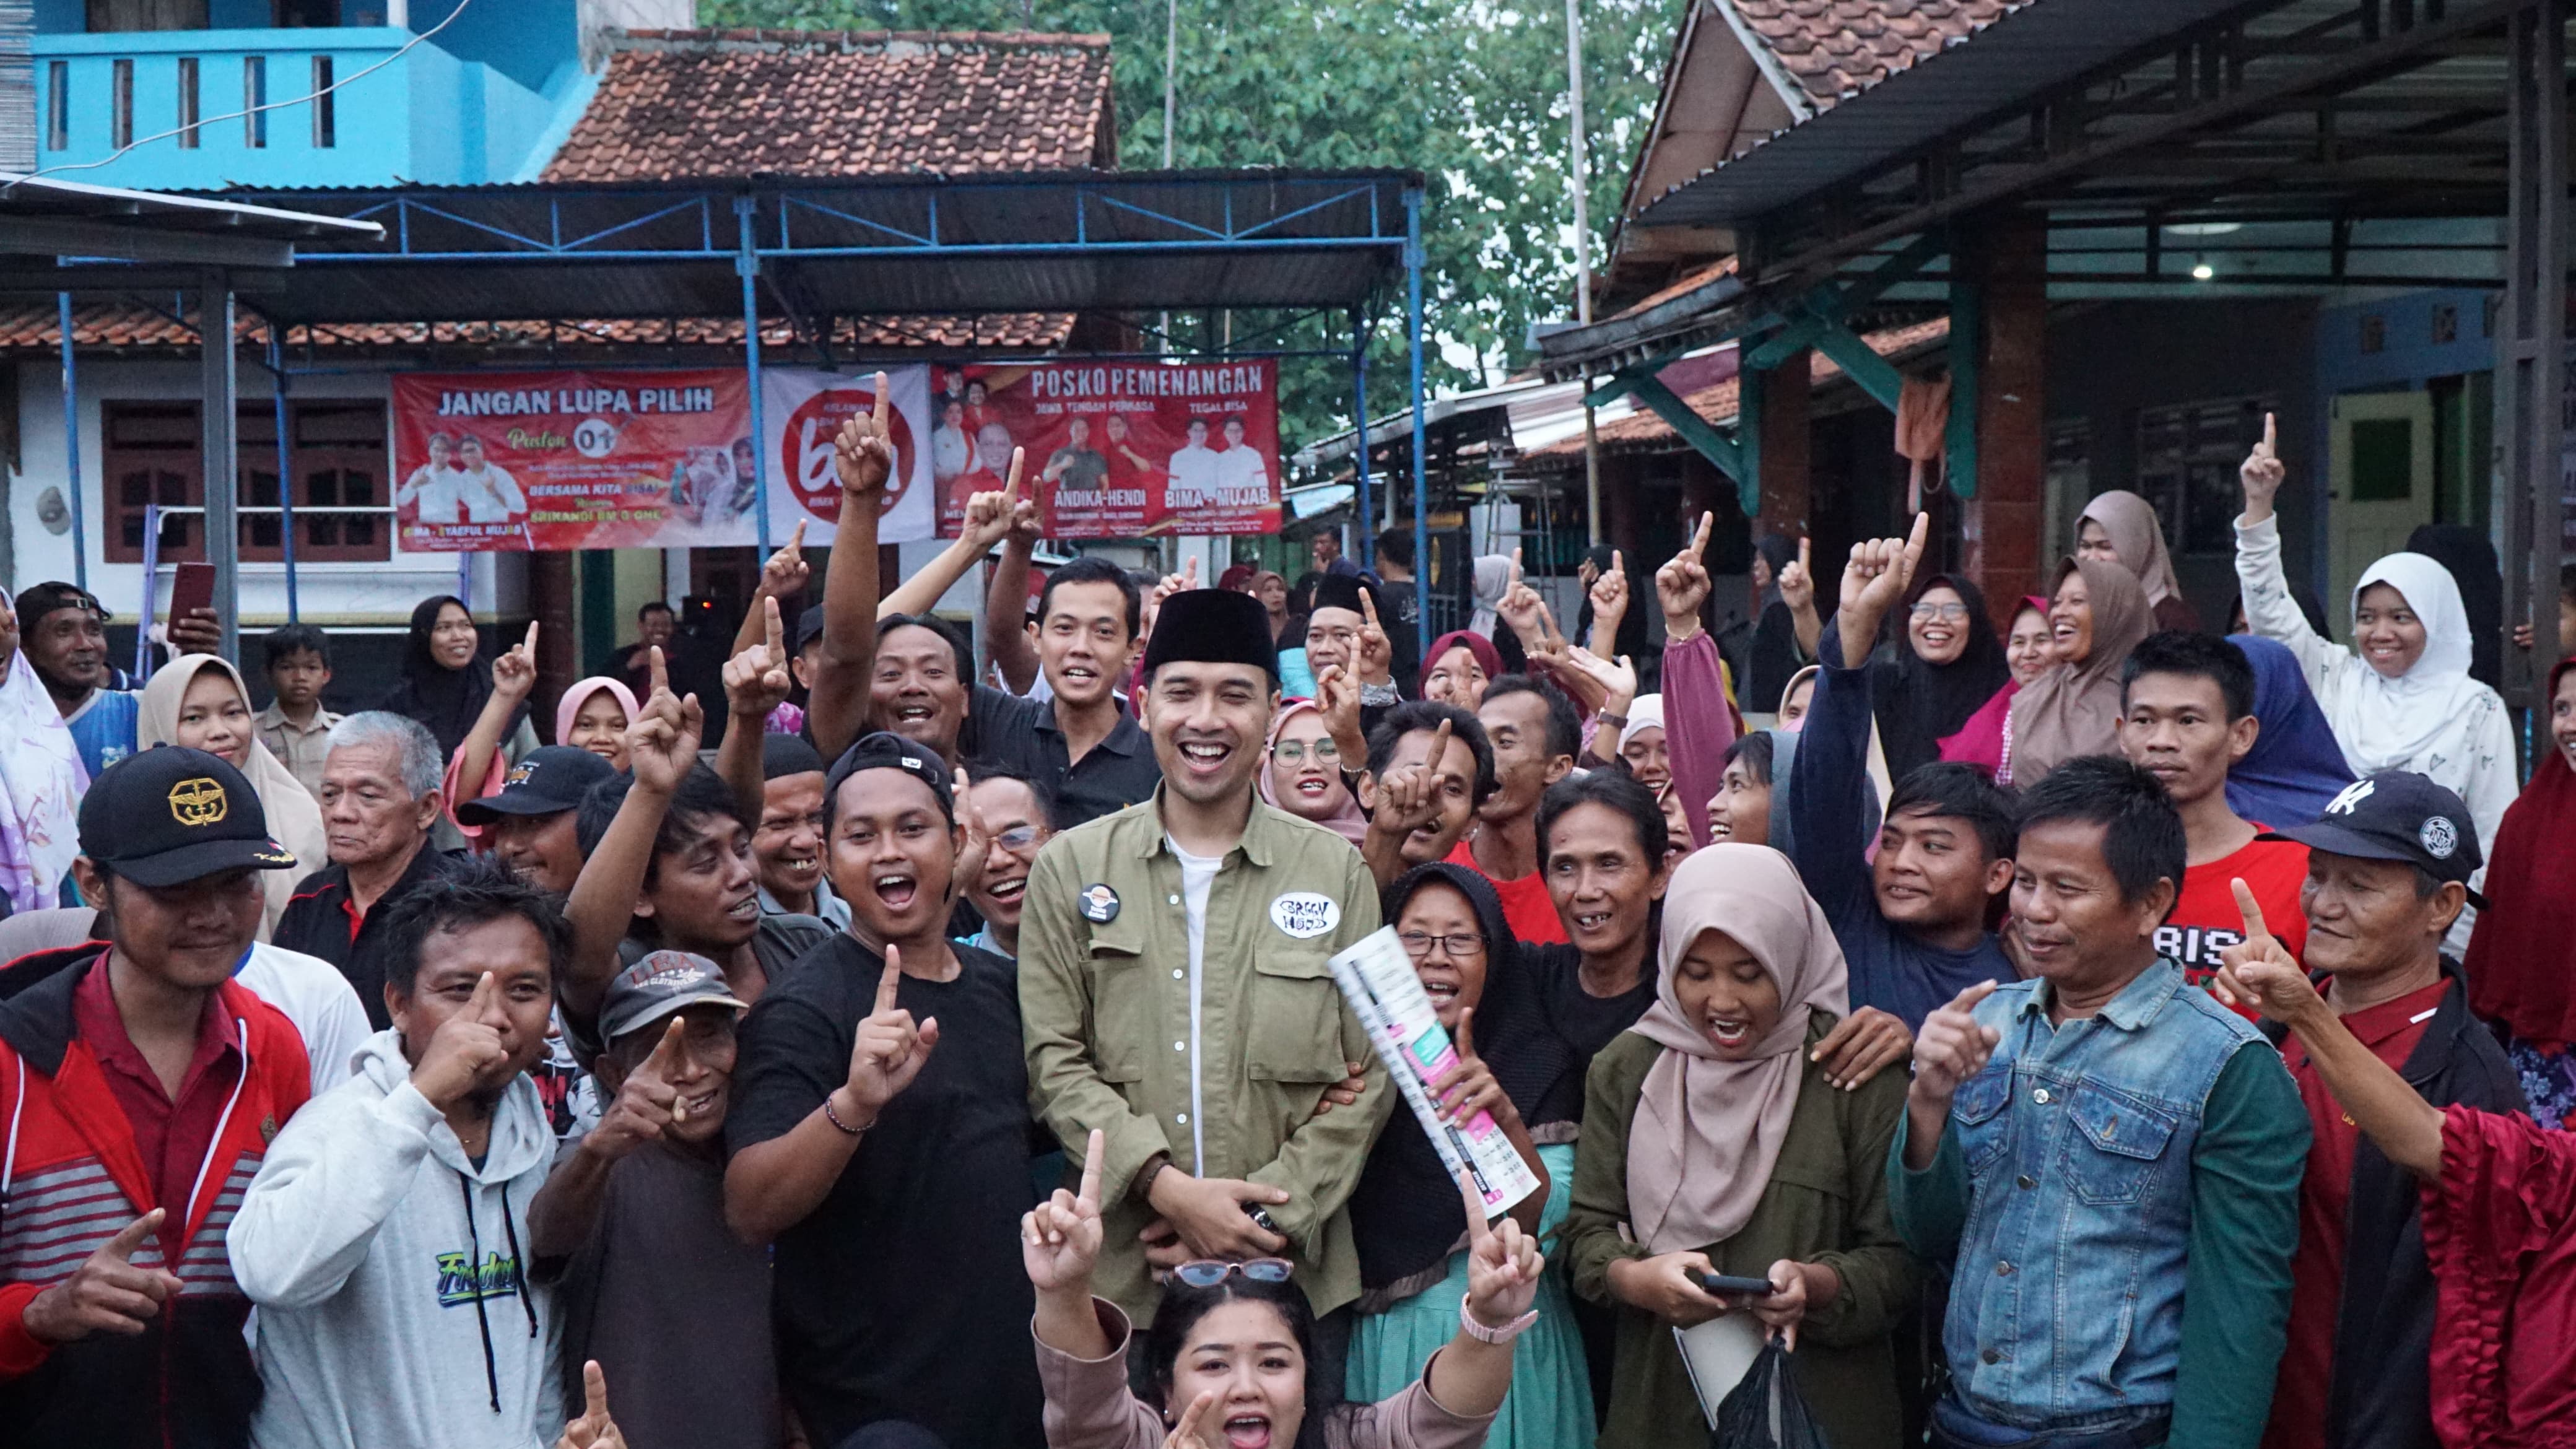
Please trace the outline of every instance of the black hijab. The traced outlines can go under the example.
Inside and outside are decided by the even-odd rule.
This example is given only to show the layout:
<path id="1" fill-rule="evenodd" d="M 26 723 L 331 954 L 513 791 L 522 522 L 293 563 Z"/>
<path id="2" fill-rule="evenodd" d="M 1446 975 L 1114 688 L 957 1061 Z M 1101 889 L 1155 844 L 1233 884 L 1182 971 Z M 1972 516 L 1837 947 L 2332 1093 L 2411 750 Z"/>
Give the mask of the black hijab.
<path id="1" fill-rule="evenodd" d="M 1371 1150 L 1349 1202 L 1365 1290 L 1384 1290 L 1426 1273 L 1438 1277 L 1463 1231 L 1458 1212 L 1459 1191 L 1409 1107 L 1399 1103 Z M 1549 1078 L 1539 1040 L 1536 990 L 1517 968 L 1520 953 L 1493 887 L 1481 874 L 1446 861 L 1415 866 L 1384 890 L 1382 920 L 1394 924 L 1412 895 L 1429 884 L 1448 884 L 1467 897 L 1487 943 L 1485 987 L 1472 1017 L 1473 1044 L 1517 1109 L 1530 1110 Z M 1405 1284 L 1415 1292 L 1430 1284 Z"/>
<path id="2" fill-rule="evenodd" d="M 1872 704 L 1891 781 L 1899 780 L 1916 767 L 1939 760 L 1939 740 L 1957 732 L 2011 677 L 2008 661 L 1978 585 L 1960 576 L 1937 574 L 1917 581 L 1886 626 L 1892 637 L 1894 658 L 1871 665 Z M 1959 657 L 1947 665 L 1930 663 L 1914 651 L 1908 626 L 1912 608 L 1934 587 L 1955 589 L 1967 609 L 1967 640 Z"/>
<path id="3" fill-rule="evenodd" d="M 414 719 L 428 728 L 436 738 L 443 756 L 452 760 L 493 691 L 490 666 L 479 645 L 474 659 L 461 669 L 450 669 L 437 662 L 431 643 L 434 626 L 444 607 L 452 604 L 472 615 L 464 601 L 449 594 L 423 600 L 412 613 L 401 678 L 378 707 Z M 526 708 L 522 705 L 504 735 L 514 731 Z"/>
<path id="4" fill-rule="evenodd" d="M 2498 556 L 2485 532 L 2461 525 L 2427 524 L 2414 529 L 2407 542 L 2407 550 L 2434 558 L 2454 577 L 2460 591 L 2472 638 L 2470 677 L 2493 688 L 2500 688 L 2503 608 L 2503 589 Z"/>

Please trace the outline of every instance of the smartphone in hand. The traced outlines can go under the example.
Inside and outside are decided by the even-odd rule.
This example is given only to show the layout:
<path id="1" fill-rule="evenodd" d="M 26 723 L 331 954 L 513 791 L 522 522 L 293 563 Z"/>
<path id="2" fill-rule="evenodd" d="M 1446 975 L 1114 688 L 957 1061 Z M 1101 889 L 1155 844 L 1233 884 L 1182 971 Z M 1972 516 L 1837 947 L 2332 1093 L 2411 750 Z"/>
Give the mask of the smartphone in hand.
<path id="1" fill-rule="evenodd" d="M 1774 1296 L 1779 1289 L 1767 1278 L 1710 1273 L 1701 1275 L 1701 1287 L 1713 1296 L 1729 1294 L 1756 1297 Z"/>
<path id="2" fill-rule="evenodd" d="M 169 620 L 183 620 L 193 617 L 193 610 L 213 607 L 216 572 L 211 564 L 202 562 L 182 562 L 175 565 Z"/>

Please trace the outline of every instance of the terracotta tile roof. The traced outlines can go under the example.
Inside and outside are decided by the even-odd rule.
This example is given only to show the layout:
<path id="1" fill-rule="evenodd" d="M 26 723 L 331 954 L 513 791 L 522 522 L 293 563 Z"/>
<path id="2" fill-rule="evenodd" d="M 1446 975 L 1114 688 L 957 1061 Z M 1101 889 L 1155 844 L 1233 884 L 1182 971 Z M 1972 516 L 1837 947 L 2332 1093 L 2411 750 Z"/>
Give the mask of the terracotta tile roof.
<path id="1" fill-rule="evenodd" d="M 1662 303 L 1685 294 L 1735 271 L 1737 267 L 1737 258 L 1731 255 L 1708 264 L 1694 268 L 1671 282 L 1623 308 L 1607 320 L 1618 320 L 1639 315 Z"/>
<path id="2" fill-rule="evenodd" d="M 541 322 L 346 324 L 310 329 L 289 326 L 284 337 L 289 346 L 392 348 L 435 346 L 578 349 L 629 346 L 694 346 L 740 348 L 744 331 L 739 317 L 637 321 L 609 320 Z M 1072 313 L 961 315 L 838 318 L 831 341 L 836 349 L 1055 349 L 1065 345 L 1074 325 Z M 75 306 L 74 343 L 79 349 L 156 351 L 197 348 L 197 335 L 189 324 L 137 304 L 97 302 Z M 60 340 L 56 309 L 48 303 L 0 306 L 0 353 L 54 352 Z M 764 347 L 793 348 L 798 342 L 785 320 L 768 318 L 761 331 Z M 268 337 L 264 322 L 245 314 L 236 330 L 244 345 L 263 345 Z"/>
<path id="3" fill-rule="evenodd" d="M 1103 34 L 764 30 L 638 30 L 620 35 L 593 100 L 543 175 L 547 182 L 674 179 L 771 173 L 838 177 L 924 170 L 949 173 L 1042 170 L 1115 165 L 1109 36 Z"/>
<path id="4" fill-rule="evenodd" d="M 1747 29 L 1761 40 L 1814 107 L 1821 110 L 1931 56 L 2036 0 L 1726 0 Z"/>
<path id="5" fill-rule="evenodd" d="M 1641 407 L 1635 412 L 1597 427 L 1598 446 L 1606 450 L 1640 452 L 1666 451 L 1681 445 L 1677 434 L 1659 416 Z M 1862 339 L 1882 357 L 1906 357 L 1948 337 L 1950 320 L 1945 317 L 1867 334 Z M 1739 381 L 1732 374 L 1720 382 L 1683 394 L 1684 403 L 1715 425 L 1728 426 L 1736 421 L 1739 409 Z M 1585 441 L 1580 435 L 1527 453 L 1525 459 L 1550 468 L 1564 459 L 1582 459 Z M 1812 356 L 1811 383 L 1819 387 L 1841 376 L 1842 368 L 1820 352 Z"/>

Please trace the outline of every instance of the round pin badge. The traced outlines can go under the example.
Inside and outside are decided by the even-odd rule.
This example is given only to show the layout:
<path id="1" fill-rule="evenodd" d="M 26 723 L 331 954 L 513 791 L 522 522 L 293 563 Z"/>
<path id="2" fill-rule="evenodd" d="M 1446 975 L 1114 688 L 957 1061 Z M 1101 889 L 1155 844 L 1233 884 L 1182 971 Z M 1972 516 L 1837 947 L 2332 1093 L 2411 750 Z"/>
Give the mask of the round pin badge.
<path id="1" fill-rule="evenodd" d="M 1121 904 L 1117 893 L 1104 883 L 1092 883 L 1079 894 L 1080 911 L 1084 918 L 1095 924 L 1103 924 L 1113 921 L 1119 913 Z"/>

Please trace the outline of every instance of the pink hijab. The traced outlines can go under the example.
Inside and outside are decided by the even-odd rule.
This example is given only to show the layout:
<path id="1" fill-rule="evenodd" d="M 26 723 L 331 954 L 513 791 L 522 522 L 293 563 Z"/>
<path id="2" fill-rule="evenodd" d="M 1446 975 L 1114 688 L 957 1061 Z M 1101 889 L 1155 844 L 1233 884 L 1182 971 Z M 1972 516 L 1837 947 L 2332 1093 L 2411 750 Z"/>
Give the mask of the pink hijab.
<path id="1" fill-rule="evenodd" d="M 2021 687 L 2019 680 L 2008 677 L 1989 701 L 1967 719 L 1957 732 L 1937 742 L 1941 761 L 1970 763 L 1991 777 L 1999 771 L 2007 753 L 2011 704 Z M 2045 621 L 2051 601 L 2039 595 L 2023 596 L 2013 615 L 2015 621 L 2024 609 L 2037 611 Z"/>
<path id="2" fill-rule="evenodd" d="M 596 693 L 606 690 L 618 704 L 631 726 L 640 712 L 638 703 L 627 685 L 617 679 L 604 676 L 594 676 L 577 681 L 563 692 L 557 707 L 553 743 L 564 744 L 582 706 Z"/>
<path id="3" fill-rule="evenodd" d="M 1354 846 L 1358 846 L 1365 838 L 1368 822 L 1346 785 L 1343 808 L 1327 820 L 1313 822 L 1337 833 Z M 1298 699 L 1284 702 L 1276 715 L 1267 740 L 1267 748 L 1275 748 L 1286 725 L 1301 712 L 1321 712 L 1312 700 Z M 1266 752 L 1258 779 L 1258 790 L 1263 801 L 1279 808 L 1287 809 L 1274 786 L 1273 775 L 1274 766 Z"/>
<path id="4" fill-rule="evenodd" d="M 1650 1253 L 1698 1250 L 1728 1240 L 1745 1226 L 1768 1185 L 1801 1089 L 1811 1014 L 1820 1010 L 1839 1016 L 1848 1012 L 1847 963 L 1827 920 L 1786 855 L 1765 846 L 1718 843 L 1687 856 L 1673 872 L 1662 919 L 1657 1000 L 1632 1030 L 1666 1048 L 1648 1072 L 1629 1135 L 1627 1169 L 1630 1221 Z M 1747 1058 L 1727 1059 L 1681 1011 L 1674 984 L 1678 962 L 1702 933 L 1718 930 L 1747 949 L 1774 980 L 1783 1006 L 1780 1018 Z"/>

